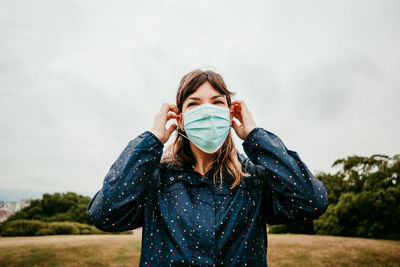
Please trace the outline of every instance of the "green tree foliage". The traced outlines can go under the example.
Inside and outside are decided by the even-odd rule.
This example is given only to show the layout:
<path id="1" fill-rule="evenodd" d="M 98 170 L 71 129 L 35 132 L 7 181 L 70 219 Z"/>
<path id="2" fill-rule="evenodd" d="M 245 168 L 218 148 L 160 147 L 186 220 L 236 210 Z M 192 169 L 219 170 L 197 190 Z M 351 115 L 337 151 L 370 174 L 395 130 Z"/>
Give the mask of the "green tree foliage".
<path id="1" fill-rule="evenodd" d="M 378 238 L 391 239 L 400 239 L 400 232 L 398 227 L 400 219 L 400 186 L 387 188 L 376 191 L 366 191 L 356 194 L 351 192 L 343 193 L 340 197 L 338 203 L 329 206 L 327 211 L 318 219 L 314 221 L 315 229 L 318 234 L 350 236 Z"/>
<path id="2" fill-rule="evenodd" d="M 2 236 L 24 236 L 43 235 L 66 234 L 109 234 L 96 228 L 87 216 L 86 211 L 91 198 L 86 196 L 79 195 L 73 192 L 64 193 L 44 194 L 42 198 L 31 201 L 30 205 L 7 218 L 7 220 L 0 224 L 0 232 Z M 132 234 L 132 231 L 126 231 L 124 232 L 113 232 L 110 234 Z"/>
<path id="3" fill-rule="evenodd" d="M 366 191 L 376 191 L 380 189 L 386 189 L 393 186 L 399 186 L 398 181 L 398 176 L 400 172 L 400 154 L 394 156 L 393 158 L 383 155 L 376 154 L 369 157 L 351 156 L 345 159 L 338 159 L 333 163 L 332 167 L 338 167 L 341 169 L 333 176 L 336 176 L 336 180 L 327 181 L 325 176 L 322 172 L 320 178 L 324 183 L 327 183 L 330 188 L 327 187 L 329 195 L 334 192 L 338 194 L 345 192 L 352 192 L 356 194 Z M 342 185 L 341 191 L 329 191 L 338 183 Z"/>
<path id="4" fill-rule="evenodd" d="M 343 159 L 339 159 L 334 162 L 332 167 L 340 168 L 336 173 L 332 174 L 320 172 L 314 176 L 321 180 L 327 189 L 329 204 L 327 211 L 320 217 L 313 221 L 314 229 L 317 234 L 337 235 L 367 237 L 393 239 L 400 239 L 400 231 L 397 226 L 400 219 L 400 189 L 398 179 L 400 171 L 400 154 L 391 157 L 384 155 L 377 154 L 370 157 L 351 156 Z M 306 225 L 310 222 L 301 222 L 296 224 L 278 225 L 271 226 L 270 232 L 276 232 L 305 233 Z"/>
<path id="5" fill-rule="evenodd" d="M 43 194 L 42 199 L 36 199 L 31 201 L 30 205 L 7 218 L 6 222 L 21 219 L 38 220 L 46 222 L 63 221 L 71 221 L 93 225 L 86 214 L 87 207 L 90 201 L 90 197 L 79 195 L 73 192 L 69 192 L 65 193 Z"/>

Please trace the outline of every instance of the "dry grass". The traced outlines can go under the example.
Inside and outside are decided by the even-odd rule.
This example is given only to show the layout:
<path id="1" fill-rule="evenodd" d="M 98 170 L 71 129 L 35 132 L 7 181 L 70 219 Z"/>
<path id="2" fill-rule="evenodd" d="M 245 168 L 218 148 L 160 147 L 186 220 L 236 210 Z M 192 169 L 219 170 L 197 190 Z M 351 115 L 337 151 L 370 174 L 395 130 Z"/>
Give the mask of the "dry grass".
<path id="1" fill-rule="evenodd" d="M 141 239 L 140 235 L 136 234 L 132 235 L 69 235 L 49 236 L 27 237 L 6 237 L 0 238 L 0 266 L 80 266 L 138 266 L 140 257 Z"/>
<path id="2" fill-rule="evenodd" d="M 288 234 L 284 235 L 268 234 L 269 245 L 267 258 L 270 266 L 370 266 L 400 266 L 400 241 L 395 241 L 345 237 L 312 235 L 300 235 Z"/>
<path id="3" fill-rule="evenodd" d="M 141 232 L 137 231 L 134 235 L 97 235 L 63 236 L 19 237 L 7 237 L 0 238 L 0 266 L 137 266 L 140 258 Z M 400 241 L 395 241 L 356 238 L 310 235 L 288 235 L 268 234 L 268 262 L 270 267 L 279 266 L 394 266 L 400 266 Z"/>

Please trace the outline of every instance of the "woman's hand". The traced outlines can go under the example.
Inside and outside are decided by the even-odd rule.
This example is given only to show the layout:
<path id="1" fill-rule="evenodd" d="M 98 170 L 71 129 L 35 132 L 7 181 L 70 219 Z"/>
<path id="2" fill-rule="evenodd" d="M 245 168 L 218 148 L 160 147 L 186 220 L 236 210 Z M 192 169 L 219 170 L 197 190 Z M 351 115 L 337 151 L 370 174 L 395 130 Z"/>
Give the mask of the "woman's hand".
<path id="1" fill-rule="evenodd" d="M 251 131 L 255 128 L 256 128 L 256 124 L 251 114 L 243 100 L 236 100 L 231 103 L 230 111 L 233 112 L 233 117 L 238 119 L 241 124 L 240 126 L 232 119 L 232 126 L 237 134 L 243 141 Z"/>
<path id="2" fill-rule="evenodd" d="M 178 112 L 179 114 L 179 110 L 176 106 L 176 105 L 165 103 L 164 103 L 161 108 L 159 112 L 154 118 L 153 126 L 152 127 L 151 131 L 163 144 L 167 142 L 173 131 L 177 128 L 177 124 L 171 124 L 167 130 L 166 127 L 166 123 L 171 119 L 176 119 Z"/>

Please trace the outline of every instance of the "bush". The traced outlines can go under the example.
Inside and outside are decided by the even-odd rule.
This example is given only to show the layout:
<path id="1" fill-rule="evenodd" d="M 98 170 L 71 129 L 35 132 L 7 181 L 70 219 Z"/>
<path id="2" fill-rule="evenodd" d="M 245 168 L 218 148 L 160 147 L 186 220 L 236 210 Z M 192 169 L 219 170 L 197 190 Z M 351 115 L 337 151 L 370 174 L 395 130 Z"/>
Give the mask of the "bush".
<path id="1" fill-rule="evenodd" d="M 34 234 L 37 236 L 52 235 L 53 235 L 57 234 L 55 233 L 54 229 L 50 228 L 45 228 L 41 229 Z"/>
<path id="2" fill-rule="evenodd" d="M 90 225 L 77 223 L 78 224 L 76 224 L 79 229 L 81 235 L 90 234 L 102 234 L 106 233 L 102 231 L 93 226 Z"/>
<path id="3" fill-rule="evenodd" d="M 2 236 L 33 236 L 40 230 L 46 228 L 46 223 L 38 220 L 28 220 L 22 219 L 24 220 L 17 220 L 11 221 L 3 225 L 1 233 Z"/>
<path id="4" fill-rule="evenodd" d="M 79 195 L 73 192 L 69 192 L 67 193 L 43 194 L 43 198 L 32 200 L 29 206 L 26 207 L 7 218 L 5 222 L 9 222 L 15 220 L 39 220 L 45 222 L 58 222 L 62 221 L 71 222 L 76 222 L 93 225 L 86 213 L 87 207 L 91 199 L 90 197 Z"/>
<path id="5" fill-rule="evenodd" d="M 70 222 L 53 222 L 48 224 L 50 229 L 57 235 L 73 235 L 80 234 L 80 230 L 79 229 L 76 225 L 76 223 Z"/>
<path id="6" fill-rule="evenodd" d="M 71 222 L 45 222 L 37 220 L 24 220 L 15 220 L 8 222 L 2 224 L 1 233 L 2 236 L 32 236 L 55 235 L 73 235 L 102 234 L 132 234 L 132 231 L 116 232 L 106 232 L 102 231 L 91 225 L 81 223 Z"/>
<path id="7" fill-rule="evenodd" d="M 344 193 L 340 195 L 338 203 L 327 207 L 327 211 L 318 219 L 313 222 L 317 233 L 327 235 L 335 235 L 374 238 L 395 239 L 400 239 L 400 234 L 398 226 L 398 222 L 400 219 L 400 212 L 399 208 L 400 202 L 400 187 L 390 187 L 387 189 L 380 189 L 376 191 L 366 191 L 357 194 L 351 193 Z"/>

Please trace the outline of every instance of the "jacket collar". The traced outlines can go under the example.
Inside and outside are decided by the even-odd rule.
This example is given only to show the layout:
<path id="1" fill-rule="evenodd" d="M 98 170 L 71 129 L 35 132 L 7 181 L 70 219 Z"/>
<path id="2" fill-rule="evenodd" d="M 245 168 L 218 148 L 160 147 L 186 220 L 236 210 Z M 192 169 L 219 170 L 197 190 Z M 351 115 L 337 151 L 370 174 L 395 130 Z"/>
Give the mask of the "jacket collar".
<path id="1" fill-rule="evenodd" d="M 170 163 L 166 163 L 165 166 L 168 169 L 182 171 L 197 172 L 190 166 L 182 166 L 182 167 L 174 165 Z M 238 151 L 237 152 L 238 159 L 241 164 L 245 164 L 244 163 L 246 159 L 246 158 L 243 154 Z"/>
<path id="2" fill-rule="evenodd" d="M 180 167 L 167 162 L 168 163 L 164 163 L 166 174 L 166 179 L 165 184 L 171 184 L 180 181 L 193 185 L 197 185 L 201 183 L 205 183 L 214 188 L 219 188 L 219 181 L 215 186 L 213 181 L 212 174 L 211 175 L 213 169 L 211 169 L 203 176 L 192 168 L 191 166 L 184 166 Z M 231 185 L 225 186 L 220 190 L 216 192 L 219 194 L 229 194 L 229 189 L 227 188 Z M 245 159 L 244 155 L 238 152 L 237 151 L 238 158 L 242 165 L 243 166 Z M 173 175 L 176 171 L 179 175 Z"/>

